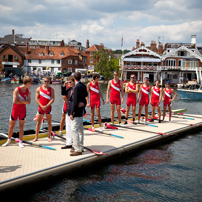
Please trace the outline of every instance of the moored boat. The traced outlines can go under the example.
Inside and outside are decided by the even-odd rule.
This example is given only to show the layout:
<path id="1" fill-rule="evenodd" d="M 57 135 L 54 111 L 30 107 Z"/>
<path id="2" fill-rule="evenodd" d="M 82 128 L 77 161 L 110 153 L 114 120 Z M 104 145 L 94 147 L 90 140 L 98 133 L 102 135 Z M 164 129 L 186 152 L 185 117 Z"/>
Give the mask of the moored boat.
<path id="1" fill-rule="evenodd" d="M 1 82 L 10 83 L 12 82 L 10 81 L 14 79 L 12 78 L 9 77 L 2 79 Z"/>
<path id="2" fill-rule="evenodd" d="M 189 82 L 185 85 L 178 85 L 178 94 L 179 94 L 181 99 L 200 100 L 202 100 L 202 87 L 201 85 L 196 83 L 197 82 Z"/>

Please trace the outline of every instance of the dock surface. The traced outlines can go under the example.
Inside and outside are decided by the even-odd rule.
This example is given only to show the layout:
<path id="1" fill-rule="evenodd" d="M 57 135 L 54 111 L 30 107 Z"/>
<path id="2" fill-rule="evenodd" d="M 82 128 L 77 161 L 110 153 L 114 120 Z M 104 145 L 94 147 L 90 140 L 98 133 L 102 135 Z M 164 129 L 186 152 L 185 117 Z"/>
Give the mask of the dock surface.
<path id="1" fill-rule="evenodd" d="M 166 135 L 158 135 L 159 132 L 178 136 L 178 134 L 183 132 L 185 133 L 191 130 L 196 129 L 201 130 L 202 119 L 202 115 L 191 115 L 189 116 L 195 120 L 176 118 L 172 117 L 172 121 L 168 122 L 168 117 L 166 117 L 164 122 L 160 123 L 157 121 L 150 123 L 159 127 L 154 127 L 140 124 L 134 125 L 130 123 L 124 126 L 124 128 L 118 128 L 118 130 L 106 129 L 103 128 L 103 132 L 110 133 L 124 137 L 124 139 L 119 138 L 86 130 L 84 130 L 84 146 L 94 150 L 98 150 L 110 154 L 97 156 L 93 153 L 87 150 L 84 151 L 83 154 L 75 157 L 70 156 L 70 149 L 61 149 L 61 147 L 65 145 L 65 141 L 57 137 L 56 137 L 49 143 L 47 137 L 41 138 L 36 142 L 51 147 L 58 149 L 55 151 L 24 144 L 25 148 L 20 148 L 17 143 L 13 143 L 6 147 L 0 147 L 1 164 L 0 165 L 0 191 L 17 187 L 17 186 L 42 179 L 65 172 L 70 172 L 74 169 L 82 168 L 82 166 L 86 166 L 103 160 L 136 149 L 141 146 L 161 140 L 170 136 Z M 132 130 L 128 127 L 149 131 L 145 132 L 136 130 Z M 5 141 L 1 140 L 0 142 L 1 146 Z M 188 114 L 181 117 L 189 117 Z"/>

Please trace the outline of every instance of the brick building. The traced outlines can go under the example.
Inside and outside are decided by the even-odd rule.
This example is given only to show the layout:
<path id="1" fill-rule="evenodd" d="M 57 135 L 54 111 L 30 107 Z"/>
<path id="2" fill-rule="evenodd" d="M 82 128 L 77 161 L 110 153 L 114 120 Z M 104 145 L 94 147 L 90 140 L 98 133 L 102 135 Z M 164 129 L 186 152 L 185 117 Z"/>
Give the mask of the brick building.
<path id="1" fill-rule="evenodd" d="M 0 72 L 4 72 L 5 70 L 5 76 L 7 76 L 12 72 L 13 74 L 20 75 L 22 74 L 22 68 L 24 64 L 25 55 L 21 51 L 19 47 L 11 45 L 6 45 L 5 47 L 0 49 Z"/>

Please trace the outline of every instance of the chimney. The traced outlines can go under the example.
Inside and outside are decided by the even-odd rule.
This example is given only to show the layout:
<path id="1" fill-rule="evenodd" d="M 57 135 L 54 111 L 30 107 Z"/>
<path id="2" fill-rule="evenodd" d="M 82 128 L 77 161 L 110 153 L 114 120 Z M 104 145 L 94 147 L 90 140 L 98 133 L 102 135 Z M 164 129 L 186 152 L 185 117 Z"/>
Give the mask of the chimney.
<path id="1" fill-rule="evenodd" d="M 46 54 L 49 55 L 49 45 L 47 45 L 46 48 Z"/>
<path id="2" fill-rule="evenodd" d="M 158 54 L 161 55 L 163 54 L 163 44 L 159 42 L 158 49 Z"/>
<path id="3" fill-rule="evenodd" d="M 28 54 L 28 42 L 26 45 L 26 54 Z"/>
<path id="4" fill-rule="evenodd" d="M 64 47 L 64 40 L 62 40 L 61 43 L 61 47 Z"/>
<path id="5" fill-rule="evenodd" d="M 141 42 L 141 46 L 145 46 L 144 42 Z"/>
<path id="6" fill-rule="evenodd" d="M 15 31 L 16 30 L 12 29 L 13 42 L 14 44 L 15 42 Z"/>
<path id="7" fill-rule="evenodd" d="M 155 41 L 151 41 L 150 49 L 155 52 L 157 51 L 156 42 Z"/>
<path id="8" fill-rule="evenodd" d="M 136 42 L 136 48 L 139 48 L 140 44 L 139 39 L 137 39 Z"/>
<path id="9" fill-rule="evenodd" d="M 196 45 L 196 35 L 191 35 L 191 45 L 195 47 Z"/>
<path id="10" fill-rule="evenodd" d="M 90 48 L 89 47 L 89 40 L 87 38 L 86 45 L 86 49 Z"/>
<path id="11" fill-rule="evenodd" d="M 104 44 L 102 43 L 100 43 L 100 47 L 103 48 L 104 48 Z"/>

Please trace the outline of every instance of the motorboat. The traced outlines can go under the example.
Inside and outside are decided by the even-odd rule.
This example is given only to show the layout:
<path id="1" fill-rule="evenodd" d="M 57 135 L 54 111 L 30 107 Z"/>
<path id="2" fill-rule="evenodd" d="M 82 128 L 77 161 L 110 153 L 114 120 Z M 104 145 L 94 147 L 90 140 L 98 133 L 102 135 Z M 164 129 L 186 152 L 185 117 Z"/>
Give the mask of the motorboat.
<path id="1" fill-rule="evenodd" d="M 202 100 L 202 85 L 197 83 L 198 82 L 192 81 L 187 82 L 189 83 L 183 84 L 177 84 L 178 89 L 177 87 L 178 94 L 179 94 L 181 99 L 199 100 Z"/>

